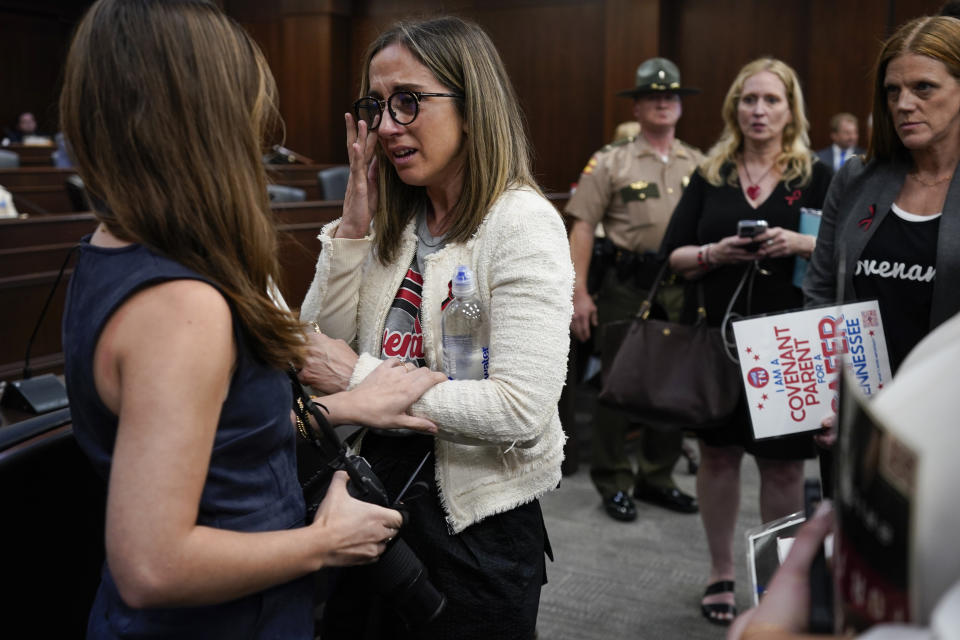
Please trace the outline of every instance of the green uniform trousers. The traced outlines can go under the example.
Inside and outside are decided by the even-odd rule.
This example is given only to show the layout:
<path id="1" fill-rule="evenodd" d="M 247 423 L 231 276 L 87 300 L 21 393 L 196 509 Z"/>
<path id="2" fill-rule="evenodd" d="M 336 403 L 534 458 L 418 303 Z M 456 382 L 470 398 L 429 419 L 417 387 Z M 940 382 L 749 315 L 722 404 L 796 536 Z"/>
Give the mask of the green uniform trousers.
<path id="1" fill-rule="evenodd" d="M 672 471 L 682 451 L 683 432 L 679 429 L 667 431 L 642 426 L 642 416 L 633 416 L 598 403 L 595 411 L 592 434 L 591 479 L 604 500 L 619 491 L 629 492 L 634 486 L 648 485 L 663 488 L 675 488 Z M 632 279 L 619 282 L 614 269 L 608 269 L 596 299 L 599 325 L 598 346 L 602 345 L 602 332 L 605 323 L 633 318 L 649 291 L 638 288 Z M 659 287 L 656 300 L 666 311 L 671 320 L 677 320 L 683 303 L 683 287 L 677 283 Z M 640 444 L 636 454 L 638 466 L 636 474 L 625 449 L 627 431 L 640 427 Z M 638 363 L 638 366 L 657 366 L 657 363 Z"/>

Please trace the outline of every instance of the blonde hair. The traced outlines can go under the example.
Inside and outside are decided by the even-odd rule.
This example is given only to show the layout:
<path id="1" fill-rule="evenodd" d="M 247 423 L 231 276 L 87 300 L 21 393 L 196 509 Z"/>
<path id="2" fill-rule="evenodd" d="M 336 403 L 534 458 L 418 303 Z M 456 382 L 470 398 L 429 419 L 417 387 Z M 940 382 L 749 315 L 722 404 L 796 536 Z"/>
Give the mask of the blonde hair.
<path id="1" fill-rule="evenodd" d="M 449 242 L 464 242 L 474 234 L 491 206 L 510 187 L 523 185 L 538 189 L 530 168 L 531 153 L 523 118 L 514 90 L 499 55 L 489 37 L 479 26 L 456 17 L 443 17 L 421 22 L 400 22 L 379 36 L 368 48 L 362 66 L 360 97 L 368 96 L 370 89 L 370 62 L 376 54 L 394 43 L 403 46 L 449 90 L 465 97 L 454 101 L 465 123 L 465 163 L 462 191 L 450 214 L 452 224 L 446 237 Z M 378 259 L 385 264 L 393 259 L 399 246 L 402 232 L 409 220 L 428 203 L 425 188 L 404 184 L 379 147 L 379 205 L 374 217 L 375 246 Z"/>
<path id="2" fill-rule="evenodd" d="M 641 130 L 641 125 L 635 120 L 631 121 L 626 121 L 621 123 L 616 127 L 612 141 L 613 142 L 630 139 L 640 134 Z"/>
<path id="3" fill-rule="evenodd" d="M 867 160 L 875 158 L 881 161 L 898 161 L 912 164 L 912 156 L 900 139 L 895 130 L 886 97 L 885 82 L 887 66 L 895 58 L 908 53 L 925 56 L 943 63 L 950 75 L 960 81 L 960 19 L 944 16 L 918 18 L 904 24 L 887 40 L 878 56 L 874 73 L 874 85 L 872 131 L 867 153 Z"/>
<path id="4" fill-rule="evenodd" d="M 302 362 L 303 334 L 299 322 L 289 313 L 278 309 L 268 296 L 268 286 L 280 280 L 274 219 L 268 202 L 262 156 L 265 138 L 278 127 L 275 84 L 262 54 L 245 32 L 211 3 L 204 0 L 98 0 L 80 22 L 68 54 L 60 106 L 62 130 L 72 146 L 77 169 L 91 195 L 102 203 L 95 214 L 115 237 L 140 243 L 212 280 L 224 293 L 249 337 L 249 347 L 266 362 L 279 367 Z"/>
<path id="5" fill-rule="evenodd" d="M 723 130 L 719 139 L 708 152 L 706 160 L 701 164 L 701 173 L 710 184 L 720 187 L 725 181 L 732 186 L 738 185 L 738 173 L 736 167 L 736 159 L 743 150 L 744 138 L 738 122 L 738 105 L 746 79 L 764 71 L 771 72 L 781 80 L 784 86 L 787 102 L 793 118 L 783 129 L 781 151 L 774 161 L 786 184 L 796 181 L 796 186 L 804 186 L 810 181 L 812 173 L 812 160 L 808 130 L 809 125 L 805 112 L 805 104 L 799 80 L 794 70 L 784 62 L 773 58 L 766 57 L 753 60 L 740 70 L 726 94 L 722 108 Z M 732 168 L 727 172 L 726 167 L 731 164 Z"/>

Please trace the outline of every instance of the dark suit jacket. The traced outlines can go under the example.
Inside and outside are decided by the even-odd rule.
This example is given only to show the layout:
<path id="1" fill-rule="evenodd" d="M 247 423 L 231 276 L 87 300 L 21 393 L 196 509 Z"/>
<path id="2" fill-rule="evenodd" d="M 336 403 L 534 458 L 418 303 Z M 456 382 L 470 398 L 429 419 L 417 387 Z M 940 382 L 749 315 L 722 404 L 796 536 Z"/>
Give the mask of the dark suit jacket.
<path id="1" fill-rule="evenodd" d="M 859 256 L 884 218 L 890 213 L 891 206 L 903 186 L 908 166 L 896 163 L 879 163 L 875 160 L 864 166 L 858 156 L 847 162 L 833 179 L 824 205 L 817 243 L 807 271 L 803 286 L 806 306 L 835 303 L 839 273 L 842 265 L 844 302 L 854 300 L 853 280 Z M 930 329 L 933 329 L 960 311 L 960 170 L 953 177 L 945 201 L 939 227 Z"/>
<path id="2" fill-rule="evenodd" d="M 816 157 L 828 167 L 835 172 L 837 171 L 833 164 L 833 150 L 832 145 L 823 149 L 817 150 L 815 153 Z M 865 150 L 858 147 L 854 147 L 852 151 L 852 155 L 865 155 Z"/>

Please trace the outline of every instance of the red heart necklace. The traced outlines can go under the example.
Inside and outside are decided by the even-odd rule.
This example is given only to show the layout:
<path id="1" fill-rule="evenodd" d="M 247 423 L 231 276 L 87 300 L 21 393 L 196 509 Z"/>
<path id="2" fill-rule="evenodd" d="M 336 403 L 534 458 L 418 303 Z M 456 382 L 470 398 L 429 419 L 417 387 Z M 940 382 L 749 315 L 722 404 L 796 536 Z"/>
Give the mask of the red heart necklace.
<path id="1" fill-rule="evenodd" d="M 761 190 L 759 184 L 770 172 L 775 164 L 773 162 L 760 177 L 758 180 L 754 181 L 750 176 L 744 160 L 742 164 L 743 172 L 748 184 L 746 188 L 746 194 L 750 200 L 757 200 Z"/>

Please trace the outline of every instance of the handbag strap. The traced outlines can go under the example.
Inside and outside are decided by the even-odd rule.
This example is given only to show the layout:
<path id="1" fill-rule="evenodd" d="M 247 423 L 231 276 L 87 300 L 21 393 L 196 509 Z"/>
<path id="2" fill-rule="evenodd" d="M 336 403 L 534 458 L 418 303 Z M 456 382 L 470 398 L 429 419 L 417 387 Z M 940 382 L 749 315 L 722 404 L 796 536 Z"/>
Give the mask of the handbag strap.
<path id="1" fill-rule="evenodd" d="M 658 270 L 656 275 L 647 295 L 636 314 L 636 317 L 642 320 L 647 320 L 652 306 L 652 302 L 669 265 L 669 259 L 664 259 L 661 266 Z"/>
<path id="2" fill-rule="evenodd" d="M 323 405 L 313 401 L 298 379 L 296 370 L 291 366 L 287 371 L 293 391 L 293 409 L 298 430 L 302 439 L 324 452 L 326 456 L 332 460 L 340 456 L 346 448 L 324 414 L 317 406 L 327 409 Z M 312 416 L 316 422 L 316 428 L 309 422 Z"/>
<path id="3" fill-rule="evenodd" d="M 662 264 L 646 297 L 637 312 L 635 317 L 643 320 L 647 320 L 653 303 L 653 300 L 669 266 L 669 258 L 663 260 Z M 697 299 L 697 317 L 696 324 L 706 320 L 705 300 L 702 281 L 696 281 Z"/>

